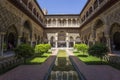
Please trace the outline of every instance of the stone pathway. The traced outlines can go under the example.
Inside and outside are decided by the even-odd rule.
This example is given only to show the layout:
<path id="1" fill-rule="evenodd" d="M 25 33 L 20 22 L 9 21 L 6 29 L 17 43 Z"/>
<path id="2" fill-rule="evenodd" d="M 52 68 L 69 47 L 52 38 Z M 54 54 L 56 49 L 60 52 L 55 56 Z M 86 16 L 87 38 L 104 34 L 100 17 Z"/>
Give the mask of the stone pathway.
<path id="1" fill-rule="evenodd" d="M 54 61 L 56 57 L 57 51 L 59 50 L 54 50 L 54 53 L 53 51 L 51 57 L 48 58 L 46 62 L 40 65 L 22 65 L 18 67 L 17 67 L 14 69 L 0 76 L 0 80 L 44 80 L 45 77 L 48 73 L 50 67 Z"/>
<path id="2" fill-rule="evenodd" d="M 87 80 L 120 80 L 120 71 L 109 66 L 105 65 L 87 65 L 78 59 L 77 57 L 73 56 L 74 54 L 68 50 L 67 49 L 67 53 L 68 53 L 70 57 L 78 68 L 79 71 L 83 74 L 86 79 Z"/>

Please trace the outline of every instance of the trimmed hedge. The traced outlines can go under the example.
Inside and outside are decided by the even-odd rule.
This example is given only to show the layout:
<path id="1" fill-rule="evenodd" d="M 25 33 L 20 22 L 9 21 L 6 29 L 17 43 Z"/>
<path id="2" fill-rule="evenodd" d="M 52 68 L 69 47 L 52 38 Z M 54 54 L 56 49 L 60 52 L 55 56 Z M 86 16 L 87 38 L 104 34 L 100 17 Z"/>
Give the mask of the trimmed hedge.
<path id="1" fill-rule="evenodd" d="M 19 45 L 17 48 L 16 47 L 14 51 L 15 51 L 17 57 L 22 57 L 26 58 L 30 57 L 34 55 L 34 48 L 33 48 L 28 44 L 23 44 Z"/>
<path id="2" fill-rule="evenodd" d="M 40 54 L 38 55 L 43 55 L 43 54 L 48 52 L 48 51 L 51 47 L 51 45 L 49 44 L 39 44 L 35 46 L 35 53 Z"/>
<path id="3" fill-rule="evenodd" d="M 89 46 L 88 46 L 85 44 L 75 44 L 74 48 L 78 50 L 76 51 L 80 51 L 84 53 L 82 54 L 87 53 Z"/>
<path id="4" fill-rule="evenodd" d="M 96 44 L 90 47 L 88 51 L 89 55 L 95 56 L 101 58 L 102 60 L 103 56 L 105 56 L 106 55 L 108 51 L 108 47 L 106 45 L 99 43 L 100 44 Z"/>

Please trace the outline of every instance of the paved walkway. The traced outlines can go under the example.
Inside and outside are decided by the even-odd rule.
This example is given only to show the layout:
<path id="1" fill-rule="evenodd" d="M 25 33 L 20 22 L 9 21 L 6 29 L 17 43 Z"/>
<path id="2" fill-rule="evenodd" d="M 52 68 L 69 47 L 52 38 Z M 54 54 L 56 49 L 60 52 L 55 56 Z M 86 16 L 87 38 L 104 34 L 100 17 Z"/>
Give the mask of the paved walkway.
<path id="1" fill-rule="evenodd" d="M 86 79 L 87 80 L 120 80 L 120 71 L 109 66 L 105 65 L 87 65 L 78 59 L 77 57 L 73 56 L 74 54 L 68 50 L 67 49 L 67 53 L 68 53 L 70 57 L 76 65 L 81 73 L 83 74 Z"/>
<path id="2" fill-rule="evenodd" d="M 4 74 L 0 76 L 0 80 L 44 80 L 45 77 L 48 73 L 50 67 L 54 60 L 55 60 L 56 56 L 58 50 L 54 50 L 54 53 L 53 51 L 51 57 L 48 58 L 46 62 L 40 65 L 22 65 Z"/>

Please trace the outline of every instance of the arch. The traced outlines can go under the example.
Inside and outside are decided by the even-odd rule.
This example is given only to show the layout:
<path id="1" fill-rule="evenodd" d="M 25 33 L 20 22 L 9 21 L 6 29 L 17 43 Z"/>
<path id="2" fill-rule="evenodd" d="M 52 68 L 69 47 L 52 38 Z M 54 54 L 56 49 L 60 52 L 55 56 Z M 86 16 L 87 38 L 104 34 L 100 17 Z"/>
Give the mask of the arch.
<path id="1" fill-rule="evenodd" d="M 74 39 L 71 35 L 69 39 L 71 43 L 72 41 L 73 43 Z"/>
<path id="2" fill-rule="evenodd" d="M 39 45 L 40 41 L 40 35 L 38 35 L 38 40 L 37 42 Z"/>
<path id="3" fill-rule="evenodd" d="M 99 4 L 100 4 L 105 0 L 99 0 Z"/>
<path id="4" fill-rule="evenodd" d="M 29 2 L 28 4 L 28 8 L 32 11 L 33 7 L 32 2 Z"/>
<path id="5" fill-rule="evenodd" d="M 119 50 L 120 52 L 120 32 L 115 32 L 113 36 L 114 49 L 117 50 Z"/>
<path id="6" fill-rule="evenodd" d="M 66 37 L 66 33 L 64 31 L 60 31 L 58 34 L 58 40 L 61 41 L 65 41 Z"/>
<path id="7" fill-rule="evenodd" d="M 104 26 L 104 22 L 100 19 L 96 20 L 96 21 L 94 25 L 94 29 L 100 28 L 103 24 Z"/>
<path id="8" fill-rule="evenodd" d="M 71 25 L 71 19 L 68 19 L 68 24 Z"/>
<path id="9" fill-rule="evenodd" d="M 89 13 L 90 15 L 93 11 L 92 5 L 89 9 Z"/>
<path id="10" fill-rule="evenodd" d="M 84 37 L 84 40 L 85 44 L 88 44 L 88 38 L 86 34 Z"/>
<path id="11" fill-rule="evenodd" d="M 54 36 L 51 36 L 50 41 L 51 46 L 54 47 L 55 47 L 55 40 Z"/>
<path id="12" fill-rule="evenodd" d="M 58 31 L 58 47 L 66 47 L 66 33 L 64 31 L 60 31 L 59 33 Z"/>
<path id="13" fill-rule="evenodd" d="M 27 7 L 28 0 L 22 0 L 22 1 Z"/>
<path id="14" fill-rule="evenodd" d="M 56 21 L 57 20 L 53 19 L 53 25 L 56 25 Z"/>
<path id="15" fill-rule="evenodd" d="M 76 26 L 76 20 L 74 19 L 72 21 L 74 26 L 75 24 Z"/>
<path id="16" fill-rule="evenodd" d="M 76 42 L 74 43 L 78 44 L 82 42 L 81 41 L 80 36 L 77 36 L 76 38 Z"/>
<path id="17" fill-rule="evenodd" d="M 66 24 L 66 19 L 63 19 L 63 26 L 67 25 Z"/>
<path id="18" fill-rule="evenodd" d="M 34 8 L 33 11 L 34 15 L 36 15 L 36 8 Z"/>
<path id="19" fill-rule="evenodd" d="M 74 45 L 74 39 L 71 35 L 69 38 L 69 47 L 73 47 Z"/>
<path id="20" fill-rule="evenodd" d="M 51 24 L 51 19 L 49 19 L 47 23 L 49 27 Z"/>
<path id="21" fill-rule="evenodd" d="M 30 22 L 31 21 L 26 20 L 23 25 L 22 40 L 20 40 L 24 43 L 30 43 L 30 42 L 32 38 L 32 26 Z"/>
<path id="22" fill-rule="evenodd" d="M 100 43 L 101 42 L 101 38 L 103 38 L 104 37 L 103 32 L 104 34 L 104 29 L 103 25 L 104 25 L 103 21 L 101 19 L 97 19 L 94 25 L 93 30 L 93 34 L 95 35 L 93 35 L 97 43 Z"/>
<path id="23" fill-rule="evenodd" d="M 98 0 L 95 0 L 94 4 L 93 5 L 95 10 L 98 6 Z"/>
<path id="24" fill-rule="evenodd" d="M 34 36 L 35 40 L 37 40 L 37 35 L 35 33 Z"/>
<path id="25" fill-rule="evenodd" d="M 14 26 L 16 25 L 11 25 L 13 26 L 8 27 L 5 37 L 5 43 L 7 46 L 7 50 L 13 50 L 13 47 L 14 49 L 17 45 L 18 35 L 18 31 L 16 27 Z"/>
<path id="26" fill-rule="evenodd" d="M 110 36 L 111 44 L 111 48 L 114 52 L 114 49 L 116 51 L 120 51 L 120 25 L 117 23 L 116 23 L 112 24 L 112 25 L 109 32 L 110 32 L 109 34 Z"/>

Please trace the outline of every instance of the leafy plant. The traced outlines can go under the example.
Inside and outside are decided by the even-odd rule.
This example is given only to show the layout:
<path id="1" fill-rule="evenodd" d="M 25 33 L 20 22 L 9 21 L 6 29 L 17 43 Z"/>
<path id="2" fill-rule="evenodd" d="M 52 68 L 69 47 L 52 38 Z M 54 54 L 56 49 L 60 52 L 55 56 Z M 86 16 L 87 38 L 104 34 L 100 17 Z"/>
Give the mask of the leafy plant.
<path id="1" fill-rule="evenodd" d="M 75 47 L 77 50 L 82 52 L 84 56 L 84 53 L 87 53 L 89 47 L 85 44 L 76 44 Z"/>
<path id="2" fill-rule="evenodd" d="M 107 46 L 103 44 L 99 43 L 97 44 L 96 44 L 90 47 L 88 51 L 89 55 L 95 56 L 100 58 L 102 61 L 103 56 L 105 56 L 107 54 L 108 50 Z"/>
<path id="3" fill-rule="evenodd" d="M 16 56 L 19 58 L 20 57 L 27 58 L 33 56 L 34 52 L 34 50 L 30 45 L 26 44 L 22 44 L 20 45 L 16 48 L 15 49 Z"/>
<path id="4" fill-rule="evenodd" d="M 43 55 L 43 54 L 48 52 L 48 51 L 51 47 L 51 45 L 49 44 L 38 44 L 40 45 L 36 45 L 35 48 L 35 53 L 39 54 L 40 56 Z"/>

